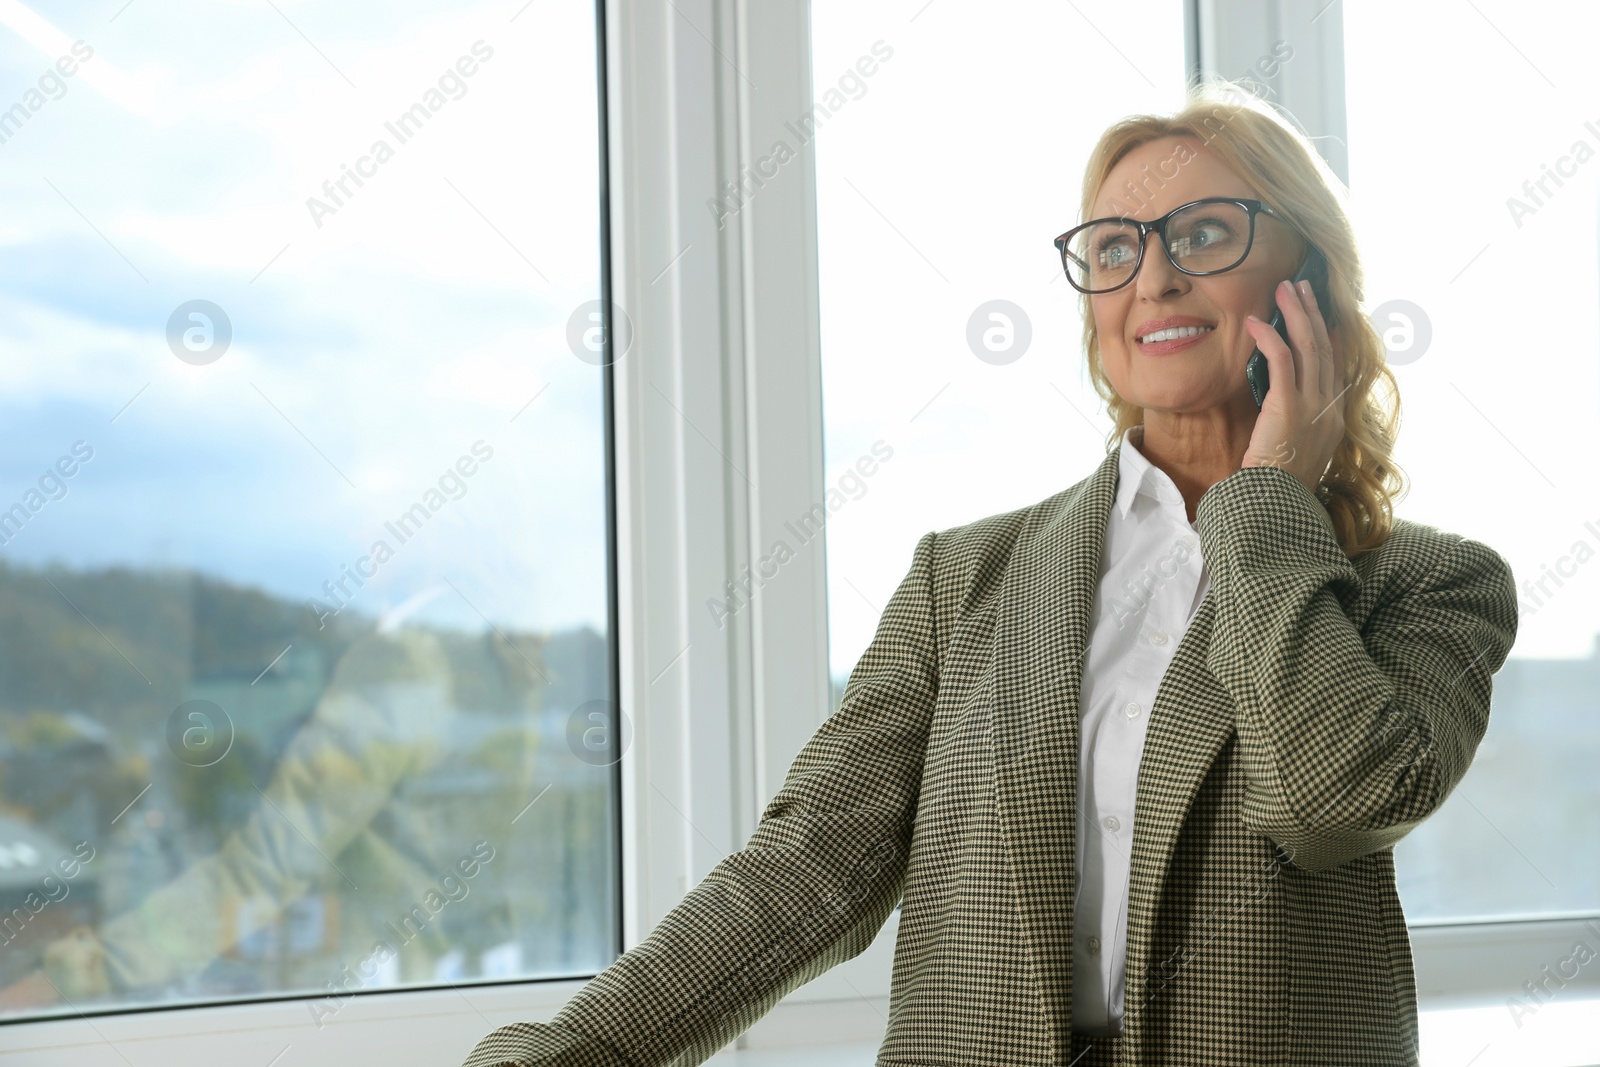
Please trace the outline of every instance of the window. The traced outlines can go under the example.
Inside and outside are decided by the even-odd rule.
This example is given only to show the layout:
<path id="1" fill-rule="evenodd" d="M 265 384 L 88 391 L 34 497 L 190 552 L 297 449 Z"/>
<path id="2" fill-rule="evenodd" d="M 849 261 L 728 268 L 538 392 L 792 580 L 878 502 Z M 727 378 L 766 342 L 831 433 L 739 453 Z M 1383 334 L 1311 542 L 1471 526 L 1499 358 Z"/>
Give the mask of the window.
<path id="1" fill-rule="evenodd" d="M 1 13 L 0 155 L 7 203 L 0 330 L 4 448 L 0 510 L 0 1013 L 12 1018 L 288 995 L 304 996 L 320 1025 L 359 990 L 594 974 L 620 944 L 614 776 L 605 363 L 595 327 L 602 278 L 597 17 L 592 6 L 436 3 L 391 7 L 126 5 L 112 15 Z"/>
<path id="2" fill-rule="evenodd" d="M 1099 407 L 1080 365 L 1078 303 L 1048 242 L 1074 219 L 1087 145 L 1118 114 L 1169 107 L 1181 96 L 1186 12 L 1214 33 L 1213 5 L 1035 5 L 1026 15 L 956 3 L 609 5 L 610 179 L 628 210 L 603 214 L 595 12 L 515 1 L 507 6 L 430 4 L 391 10 L 115 8 L 77 26 L 0 9 L 0 43 L 14 77 L 0 87 L 0 178 L 16 206 L 5 232 L 0 548 L 0 1017 L 41 1062 L 91 1043 L 111 1063 L 125 1040 L 160 1042 L 162 1062 L 271 1061 L 289 1046 L 318 1063 L 370 1052 L 370 1021 L 414 1054 L 450 1063 L 496 1022 L 545 1017 L 743 841 L 826 711 L 824 658 L 837 696 L 922 533 L 1034 502 L 1080 479 L 1104 454 Z M 812 1009 L 825 1002 L 832 1040 L 882 1033 L 896 917 L 874 943 L 751 1028 L 752 1046 L 813 1038 Z M 1441 375 L 1430 387 L 1460 407 L 1455 382 L 1559 484 L 1583 484 L 1574 450 L 1530 450 L 1521 422 L 1534 410 Z M 1543 656 L 1568 659 L 1571 693 L 1583 685 L 1582 568 L 1549 596 Z M 1516 552 L 1483 515 L 1422 506 L 1434 486 L 1464 507 L 1470 486 L 1402 451 L 1418 486 L 1409 507 Z M 817 553 L 798 552 L 771 581 L 759 558 L 828 500 L 827 604 Z M 1353 169 L 1360 209 L 1423 199 L 1370 148 Z M 129 926 L 168 945 L 169 972 L 132 985 L 110 949 Z M 598 374 L 596 299 L 615 299 L 633 326 L 631 354 Z M 1351 91 L 1353 135 L 1409 160 L 1405 128 Z M 1425 864 L 1401 857 L 1413 914 L 1495 914 L 1426 888 Z M 617 702 L 649 720 L 619 771 L 607 711 Z M 1550 806 L 1493 810 L 1472 796 L 1515 843 Z M 812 301 L 820 272 L 825 424 L 819 414 Z M 55 975 L 94 991 L 67 1004 L 38 981 L 47 952 Z M 1439 357 L 1404 368 L 1408 402 L 1425 396 Z M 1519 958 L 1491 975 L 1502 990 L 1538 973 Z M 1532 496 L 1536 477 L 1510 464 L 1497 483 Z M 69 1021 L 140 1005 L 207 1007 Z M 1515 714 L 1544 713 L 1551 672 Z M 1592 285 L 1577 279 L 1563 307 L 1592 308 Z M 1386 245 L 1366 232 L 1377 296 Z M 1518 690 L 1515 658 L 1496 681 L 1499 702 Z M 1561 814 L 1570 840 L 1593 840 L 1593 826 Z M 1471 124 L 1449 144 L 1480 144 L 1487 125 Z M 1481 763 L 1508 721 L 1501 703 Z M 1423 446 L 1414 401 L 1406 441 Z"/>
<path id="3" fill-rule="evenodd" d="M 1350 3 L 1327 9 L 1345 22 L 1310 25 L 1310 9 L 1264 26 L 1236 11 L 1205 14 L 1201 37 L 1225 41 L 1221 74 L 1243 74 L 1262 34 L 1290 36 L 1304 62 L 1287 72 L 1307 116 L 1347 115 L 1348 177 L 1373 322 L 1389 341 L 1406 417 L 1396 456 L 1413 483 L 1399 514 L 1483 540 L 1507 556 L 1519 575 L 1521 621 L 1516 650 L 1495 680 L 1494 712 L 1471 772 L 1442 808 L 1395 848 L 1406 914 L 1417 926 L 1595 915 L 1600 875 L 1600 798 L 1590 773 L 1600 656 L 1587 563 L 1600 553 L 1584 459 L 1595 424 L 1600 131 L 1587 107 L 1598 89 L 1581 22 L 1548 34 L 1529 10 L 1494 4 L 1444 26 L 1429 12 Z M 834 705 L 921 533 L 1033 503 L 1082 479 L 1103 456 L 1104 415 L 1083 374 L 1077 298 L 1064 281 L 1048 240 L 1074 222 L 1086 151 L 1108 123 L 1130 112 L 1172 110 L 1183 97 L 1184 13 L 1081 5 L 1001 12 L 934 5 L 816 5 L 814 83 L 846 94 L 816 134 L 823 378 L 828 469 L 843 470 L 874 447 L 893 454 L 828 524 L 828 593 Z M 1472 972 L 1479 985 L 1514 989 L 1539 969 L 1495 958 Z M 1461 78 L 1461 54 L 1494 56 L 1494 80 Z M 853 65 L 878 42 L 894 50 L 871 76 Z M 1526 928 L 1529 946 L 1564 936 L 1565 927 Z M 1430 982 L 1446 969 L 1425 945 L 1418 958 Z M 1499 139 L 1493 152 L 1467 151 L 1489 132 Z M 1541 250 L 1539 271 L 1507 269 Z M 1343 70 L 1321 69 L 1342 54 Z"/>
<path id="4" fill-rule="evenodd" d="M 1591 770 L 1600 732 L 1595 723 L 1600 657 L 1595 610 L 1595 484 L 1586 455 L 1598 424 L 1594 387 L 1600 318 L 1595 207 L 1600 200 L 1600 135 L 1592 108 L 1600 78 L 1582 43 L 1600 29 L 1600 12 L 1562 7 L 1558 24 L 1537 20 L 1538 5 L 1483 4 L 1456 20 L 1398 7 L 1357 4 L 1344 6 L 1347 69 L 1385 73 L 1347 79 L 1351 194 L 1368 269 L 1369 306 L 1380 333 L 1386 333 L 1406 409 L 1397 458 L 1414 483 L 1400 512 L 1485 541 L 1508 558 L 1519 578 L 1519 630 L 1514 653 L 1497 677 L 1489 726 L 1472 768 L 1443 807 L 1396 846 L 1397 875 L 1409 918 L 1426 922 L 1593 914 L 1600 897 L 1600 786 Z M 1485 56 L 1494 79 L 1462 77 L 1459 56 Z M 1460 151 L 1489 137 L 1493 151 Z"/>
<path id="5" fill-rule="evenodd" d="M 818 101 L 833 109 L 815 132 L 825 451 L 831 486 L 861 459 L 851 497 L 827 522 L 829 642 L 834 706 L 921 534 L 1037 502 L 1081 480 L 1104 456 L 1105 427 L 1082 361 L 1077 294 L 1065 279 L 1052 239 L 1077 222 L 1083 168 L 1095 136 L 1125 111 L 1164 109 L 1183 94 L 1184 24 L 1180 5 L 912 5 L 815 3 L 813 82 Z M 1142 41 L 1137 53 L 1082 45 L 1103 35 L 1114 42 Z"/>

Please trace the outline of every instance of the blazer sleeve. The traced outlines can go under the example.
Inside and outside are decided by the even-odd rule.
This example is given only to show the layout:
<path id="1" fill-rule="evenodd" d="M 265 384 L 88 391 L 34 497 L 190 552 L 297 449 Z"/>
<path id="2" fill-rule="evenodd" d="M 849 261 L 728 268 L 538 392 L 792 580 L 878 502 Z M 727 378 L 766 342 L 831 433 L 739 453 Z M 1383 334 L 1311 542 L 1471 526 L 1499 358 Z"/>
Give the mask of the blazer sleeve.
<path id="1" fill-rule="evenodd" d="M 1503 664 L 1514 642 L 1518 621 L 1514 578 L 1504 558 L 1477 540 L 1440 538 L 1436 559 L 1422 561 L 1423 577 L 1378 604 L 1358 630 L 1341 605 L 1357 601 L 1362 579 L 1339 545 L 1326 510 L 1301 482 L 1275 466 L 1243 468 L 1209 488 L 1197 508 L 1197 521 L 1218 607 L 1206 665 L 1235 699 L 1237 731 L 1247 779 L 1243 824 L 1288 849 L 1296 866 L 1320 870 L 1392 846 L 1441 805 L 1464 776 L 1488 725 L 1492 676 Z"/>
<path id="2" fill-rule="evenodd" d="M 746 846 L 724 859 L 668 913 L 642 943 L 622 955 L 580 990 L 548 1023 L 516 1023 L 485 1036 L 466 1061 L 467 1067 L 684 1067 L 702 1062 L 738 1036 L 794 989 L 867 948 L 901 898 L 939 672 L 933 595 L 934 532 L 920 539 L 910 568 L 880 617 L 875 636 L 851 673 L 839 707 L 800 750 Z"/>

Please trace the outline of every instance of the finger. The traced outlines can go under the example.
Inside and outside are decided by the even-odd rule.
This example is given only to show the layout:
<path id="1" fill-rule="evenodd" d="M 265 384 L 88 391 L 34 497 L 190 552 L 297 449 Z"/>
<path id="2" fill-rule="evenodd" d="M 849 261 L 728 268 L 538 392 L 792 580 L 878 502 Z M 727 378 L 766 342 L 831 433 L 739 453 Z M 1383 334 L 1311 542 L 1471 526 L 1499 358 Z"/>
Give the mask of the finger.
<path id="1" fill-rule="evenodd" d="M 1325 402 L 1331 398 L 1337 388 L 1338 372 L 1333 347 L 1327 326 L 1313 287 L 1307 282 L 1301 282 L 1301 295 L 1316 341 L 1314 350 L 1317 367 L 1315 378 Z"/>
<path id="2" fill-rule="evenodd" d="M 1318 381 L 1317 369 L 1312 356 L 1315 346 L 1315 338 L 1299 290 L 1291 283 L 1280 285 L 1276 295 L 1288 329 L 1291 350 L 1296 368 L 1295 380 L 1299 389 L 1316 389 Z"/>

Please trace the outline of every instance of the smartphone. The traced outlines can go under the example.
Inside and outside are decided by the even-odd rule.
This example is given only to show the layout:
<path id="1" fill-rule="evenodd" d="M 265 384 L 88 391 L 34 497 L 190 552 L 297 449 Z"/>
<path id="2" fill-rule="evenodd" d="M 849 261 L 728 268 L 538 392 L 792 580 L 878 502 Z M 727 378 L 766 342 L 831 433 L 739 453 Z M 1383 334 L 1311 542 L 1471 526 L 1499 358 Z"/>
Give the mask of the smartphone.
<path id="1" fill-rule="evenodd" d="M 1325 257 L 1315 246 L 1308 246 L 1308 250 L 1292 280 L 1297 290 L 1299 281 L 1309 281 L 1317 304 L 1329 328 L 1333 327 L 1332 304 L 1328 294 L 1328 267 Z M 1258 347 L 1247 362 L 1246 374 L 1257 409 L 1261 409 L 1269 388 L 1269 371 L 1267 359 Z M 1277 308 L 1270 322 L 1287 344 L 1289 340 L 1288 329 L 1281 308 Z"/>

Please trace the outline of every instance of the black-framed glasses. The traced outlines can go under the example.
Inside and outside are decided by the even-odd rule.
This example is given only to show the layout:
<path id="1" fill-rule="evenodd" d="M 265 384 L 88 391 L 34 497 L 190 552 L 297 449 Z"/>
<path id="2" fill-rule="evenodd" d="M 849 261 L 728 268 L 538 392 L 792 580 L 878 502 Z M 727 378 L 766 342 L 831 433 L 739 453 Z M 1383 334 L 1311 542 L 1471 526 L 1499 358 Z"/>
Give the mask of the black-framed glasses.
<path id="1" fill-rule="evenodd" d="M 1167 258 L 1177 270 L 1197 277 L 1229 271 L 1244 261 L 1253 245 L 1256 215 L 1266 213 L 1294 228 L 1283 216 L 1258 199 L 1211 197 L 1184 204 L 1156 220 L 1144 221 L 1123 217 L 1102 218 L 1084 223 L 1055 238 L 1069 282 L 1082 293 L 1099 294 L 1113 291 L 1130 283 L 1141 268 L 1148 233 L 1158 233 Z"/>

